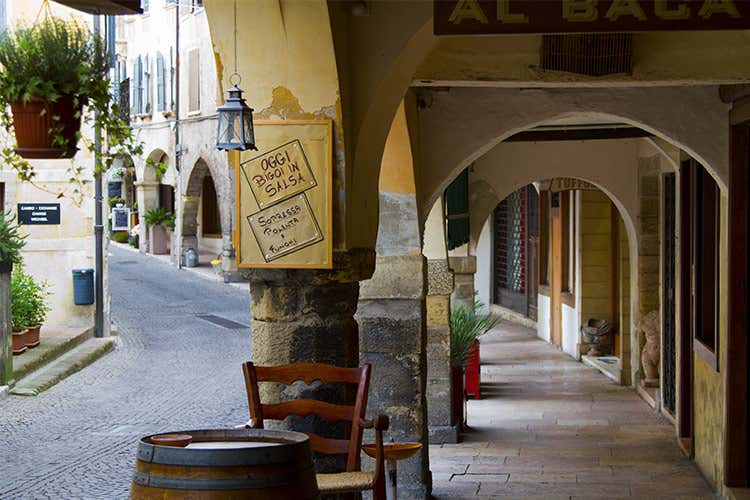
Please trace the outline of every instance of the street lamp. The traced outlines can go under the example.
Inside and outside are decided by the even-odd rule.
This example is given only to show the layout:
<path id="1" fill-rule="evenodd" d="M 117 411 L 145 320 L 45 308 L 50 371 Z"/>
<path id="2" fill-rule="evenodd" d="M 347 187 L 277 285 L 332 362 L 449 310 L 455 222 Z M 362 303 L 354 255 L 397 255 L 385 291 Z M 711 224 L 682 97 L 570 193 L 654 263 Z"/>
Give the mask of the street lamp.
<path id="1" fill-rule="evenodd" d="M 216 147 L 220 150 L 237 150 L 242 151 L 250 149 L 256 150 L 252 115 L 253 111 L 246 103 L 242 95 L 242 90 L 235 84 L 228 91 L 229 95 L 225 103 L 217 108 L 218 118 Z"/>

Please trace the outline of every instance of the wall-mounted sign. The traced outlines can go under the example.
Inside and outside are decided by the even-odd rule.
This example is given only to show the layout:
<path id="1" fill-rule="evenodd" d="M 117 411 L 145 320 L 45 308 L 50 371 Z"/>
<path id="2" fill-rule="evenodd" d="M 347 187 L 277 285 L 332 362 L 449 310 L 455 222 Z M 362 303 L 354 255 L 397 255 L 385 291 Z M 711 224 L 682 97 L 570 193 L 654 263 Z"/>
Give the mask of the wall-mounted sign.
<path id="1" fill-rule="evenodd" d="M 60 203 L 20 203 L 17 205 L 18 215 L 18 223 L 26 225 L 59 225 L 61 222 L 60 207 Z"/>
<path id="2" fill-rule="evenodd" d="M 740 30 L 750 28 L 750 3 L 746 0 L 434 0 L 434 34 L 439 35 L 463 35 L 621 32 L 676 30 Z"/>
<path id="3" fill-rule="evenodd" d="M 573 178 L 555 178 L 550 181 L 548 190 L 552 192 L 557 192 L 575 190 L 598 190 L 598 188 L 592 184 L 582 180 Z"/>
<path id="4" fill-rule="evenodd" d="M 122 197 L 122 181 L 112 181 L 108 182 L 108 198 Z"/>
<path id="5" fill-rule="evenodd" d="M 112 231 L 130 231 L 130 208 L 112 208 Z"/>
<path id="6" fill-rule="evenodd" d="M 332 264 L 332 122 L 328 120 L 300 120 L 262 121 L 255 122 L 256 143 L 262 152 L 248 151 L 236 154 L 235 172 L 238 228 L 235 238 L 238 268 L 330 268 Z"/>

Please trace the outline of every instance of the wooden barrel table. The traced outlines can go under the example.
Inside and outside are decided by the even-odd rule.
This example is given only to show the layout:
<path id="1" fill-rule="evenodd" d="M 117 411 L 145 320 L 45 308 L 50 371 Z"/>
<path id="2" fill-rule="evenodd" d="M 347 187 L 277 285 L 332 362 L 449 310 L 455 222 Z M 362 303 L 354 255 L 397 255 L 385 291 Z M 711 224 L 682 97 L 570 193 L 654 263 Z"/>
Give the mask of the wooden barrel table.
<path id="1" fill-rule="evenodd" d="M 131 485 L 130 499 L 134 500 L 149 499 L 270 499 L 274 500 L 297 499 L 318 499 L 320 495 L 317 486 L 309 440 L 305 434 L 295 432 L 247 429 L 227 429 L 223 430 L 199 430 L 178 432 L 193 438 L 184 446 L 170 446 L 154 444 L 151 439 L 160 436 L 156 435 L 143 437 L 138 444 L 136 466 Z"/>

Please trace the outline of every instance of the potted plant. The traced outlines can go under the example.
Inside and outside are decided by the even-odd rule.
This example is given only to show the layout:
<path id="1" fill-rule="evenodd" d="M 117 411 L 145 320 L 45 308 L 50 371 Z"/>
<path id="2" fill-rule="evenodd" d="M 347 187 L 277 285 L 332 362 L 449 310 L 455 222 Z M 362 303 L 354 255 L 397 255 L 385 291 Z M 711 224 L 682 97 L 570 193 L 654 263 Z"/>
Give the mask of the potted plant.
<path id="1" fill-rule="evenodd" d="M 49 311 L 47 300 L 50 295 L 47 282 L 37 282 L 31 275 L 24 272 L 23 266 L 17 266 L 13 272 L 12 287 L 16 286 L 24 304 L 24 309 L 18 321 L 21 326 L 25 326 L 24 344 L 26 348 L 33 348 L 39 345 L 41 328 Z"/>
<path id="2" fill-rule="evenodd" d="M 169 227 L 174 228 L 174 217 L 171 212 L 163 208 L 155 208 L 147 211 L 144 215 L 144 219 L 148 227 L 150 251 L 154 254 L 164 254 L 168 253 L 167 235 L 166 231 Z"/>
<path id="3" fill-rule="evenodd" d="M 7 30 L 0 35 L 0 100 L 3 104 L 0 116 L 2 124 L 12 138 L 14 132 L 17 147 L 2 147 L 2 159 L 17 170 L 22 179 L 27 180 L 33 176 L 33 167 L 22 158 L 71 158 L 77 150 L 82 118 L 93 123 L 107 136 L 101 164 L 96 167 L 102 171 L 108 170 L 117 154 L 139 155 L 143 150 L 120 115 L 119 107 L 110 92 L 109 59 L 104 39 L 92 33 L 86 25 L 78 21 L 69 21 L 47 15 L 43 20 L 30 25 L 22 25 L 13 30 Z M 93 152 L 94 143 L 86 145 Z"/>
<path id="4" fill-rule="evenodd" d="M 12 271 L 11 286 L 11 311 L 12 333 L 12 351 L 14 355 L 21 354 L 27 350 L 26 343 L 30 340 L 28 326 L 32 322 L 33 312 L 33 292 L 28 285 L 28 281 L 21 265 L 16 265 Z"/>
<path id="5" fill-rule="evenodd" d="M 13 319 L 14 299 L 11 275 L 14 264 L 20 264 L 21 260 L 20 252 L 25 244 L 25 236 L 21 236 L 19 227 L 16 223 L 15 218 L 11 212 L 0 212 L 0 280 L 6 280 L 6 285 L 0 288 L 11 291 L 10 295 L 3 296 L 0 292 L 0 318 L 11 318 L 11 330 L 16 330 Z M 12 334 L 12 350 L 14 354 L 26 351 L 23 328 L 18 335 Z M 0 382 L 7 382 L 8 373 L 0 373 Z M 0 360 L 4 357 L 0 354 Z M 10 281 L 11 287 L 7 286 Z"/>
<path id="6" fill-rule="evenodd" d="M 465 409 L 466 381 L 473 377 L 479 385 L 479 366 L 478 339 L 497 324 L 498 320 L 488 312 L 484 312 L 484 305 L 475 298 L 473 306 L 460 305 L 452 308 L 450 319 L 451 331 L 451 381 L 453 389 L 453 398 L 452 402 L 454 417 L 460 431 L 465 426 Z M 471 367 L 476 373 L 466 373 L 467 365 L 473 354 L 476 356 L 476 365 Z"/>

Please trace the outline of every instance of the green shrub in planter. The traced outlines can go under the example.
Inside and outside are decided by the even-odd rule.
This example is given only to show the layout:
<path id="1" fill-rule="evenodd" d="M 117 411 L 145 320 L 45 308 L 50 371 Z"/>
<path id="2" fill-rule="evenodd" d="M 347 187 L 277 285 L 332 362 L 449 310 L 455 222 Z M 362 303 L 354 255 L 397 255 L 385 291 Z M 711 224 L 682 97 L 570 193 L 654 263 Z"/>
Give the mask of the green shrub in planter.
<path id="1" fill-rule="evenodd" d="M 0 270 L 7 269 L 12 265 L 21 262 L 21 256 L 20 252 L 24 245 L 26 236 L 21 236 L 19 227 L 16 223 L 15 217 L 11 211 L 6 212 L 0 211 Z"/>
<path id="2" fill-rule="evenodd" d="M 466 306 L 462 305 L 453 307 L 451 311 L 450 321 L 451 331 L 451 366 L 455 368 L 464 368 L 471 353 L 473 345 L 479 338 L 490 330 L 500 321 L 490 313 L 485 311 L 485 306 L 475 298 L 473 307 Z"/>
<path id="3" fill-rule="evenodd" d="M 114 208 L 115 207 L 119 204 L 125 204 L 125 200 L 123 198 L 115 196 L 116 197 L 109 198 L 109 204 L 110 208 Z"/>
<path id="4" fill-rule="evenodd" d="M 112 233 L 111 238 L 114 241 L 118 243 L 127 243 L 129 240 L 129 235 L 127 232 L 121 231 L 123 232 L 116 232 Z"/>

